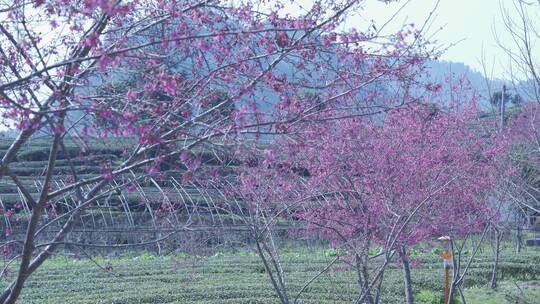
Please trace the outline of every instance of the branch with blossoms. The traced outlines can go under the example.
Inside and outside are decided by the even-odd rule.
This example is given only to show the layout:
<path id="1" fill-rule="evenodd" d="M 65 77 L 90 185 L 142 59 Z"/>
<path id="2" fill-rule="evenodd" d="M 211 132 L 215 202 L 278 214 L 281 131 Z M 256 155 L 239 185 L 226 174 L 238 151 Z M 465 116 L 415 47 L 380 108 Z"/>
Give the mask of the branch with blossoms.
<path id="1" fill-rule="evenodd" d="M 0 162 L 0 181 L 9 178 L 28 206 L 28 225 L 20 248 L 16 247 L 19 267 L 16 277 L 0 296 L 1 303 L 15 303 L 28 277 L 63 244 L 69 243 L 70 232 L 89 209 L 109 200 L 122 185 L 130 189 L 137 183 L 146 183 L 164 193 L 153 177 L 166 173 L 161 170 L 165 161 L 186 169 L 182 176 L 182 182 L 202 184 L 205 180 L 195 173 L 202 165 L 189 155 L 201 147 L 226 148 L 229 152 L 241 145 L 256 145 L 296 130 L 299 126 L 365 116 L 404 105 L 403 99 L 389 98 L 392 93 L 413 98 L 415 88 L 431 90 L 413 80 L 424 71 L 422 63 L 434 55 L 428 40 L 422 39 L 421 30 L 409 25 L 394 36 L 383 36 L 371 29 L 339 31 L 348 12 L 361 10 L 363 0 L 318 0 L 304 13 L 294 17 L 283 13 L 287 1 L 262 2 L 250 0 L 235 4 L 217 0 L 149 1 L 112 1 L 18 0 L 0 8 L 0 42 L 0 113 L 3 127 L 19 130 Z M 67 143 L 77 143 L 82 156 L 87 157 L 96 142 L 117 140 L 124 151 L 117 163 L 112 157 L 102 160 L 99 174 L 79 176 L 71 163 L 68 183 L 57 184 L 55 173 L 61 154 L 69 163 L 78 159 L 70 153 Z M 44 174 L 34 178 L 37 194 L 11 168 L 26 146 L 38 138 L 44 138 L 49 148 Z M 43 240 L 43 231 L 53 223 L 61 226 L 51 240 Z M 64 201 L 72 201 L 72 208 L 51 209 Z M 47 215 L 60 212 L 54 220 L 45 219 Z M 37 241 L 48 246 L 35 247 Z"/>

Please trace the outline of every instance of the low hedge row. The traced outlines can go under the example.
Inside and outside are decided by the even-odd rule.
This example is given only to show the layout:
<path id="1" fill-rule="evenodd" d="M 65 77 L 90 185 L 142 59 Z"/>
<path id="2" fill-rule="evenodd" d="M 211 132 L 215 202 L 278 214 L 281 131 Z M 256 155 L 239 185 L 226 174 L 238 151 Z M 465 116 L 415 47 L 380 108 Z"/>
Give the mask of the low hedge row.
<path id="1" fill-rule="evenodd" d="M 54 260 L 45 264 L 28 282 L 23 292 L 21 303 L 62 303 L 63 299 L 69 298 L 71 303 L 106 303 L 110 304 L 135 303 L 278 303 L 277 299 L 268 278 L 256 256 L 224 254 L 206 258 L 188 257 L 179 258 L 146 256 L 142 257 L 113 259 L 97 258 L 96 262 L 113 267 L 110 272 L 97 268 L 92 262 L 66 259 Z M 300 303 L 352 303 L 356 298 L 358 289 L 353 271 L 330 271 L 324 274 L 309 287 L 302 296 Z M 289 293 L 293 298 L 303 285 L 332 259 L 317 253 L 303 253 L 299 256 L 288 255 L 283 258 Z M 424 260 L 431 260 L 430 267 L 413 268 L 412 272 L 415 291 L 423 291 L 418 300 L 434 301 L 441 292 L 443 279 L 440 262 L 433 257 L 427 256 Z M 502 258 L 500 266 L 501 280 L 539 279 L 540 267 L 534 260 L 535 254 L 516 257 Z M 403 303 L 403 283 L 401 270 L 393 266 L 386 270 L 381 303 Z M 472 268 L 466 280 L 466 287 L 485 285 L 490 277 L 491 265 L 487 262 L 490 256 L 481 256 L 479 265 Z M 522 276 L 525 271 L 530 275 Z"/>

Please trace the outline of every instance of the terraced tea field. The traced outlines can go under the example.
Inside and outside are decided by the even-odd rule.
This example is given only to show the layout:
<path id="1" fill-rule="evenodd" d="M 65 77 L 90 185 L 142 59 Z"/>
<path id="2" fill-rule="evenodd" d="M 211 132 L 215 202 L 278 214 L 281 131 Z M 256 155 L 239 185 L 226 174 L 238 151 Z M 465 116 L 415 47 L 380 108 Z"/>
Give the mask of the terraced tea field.
<path id="1" fill-rule="evenodd" d="M 159 226 L 165 221 L 155 220 L 154 213 L 163 208 L 179 227 L 184 224 L 186 218 L 190 218 L 190 222 L 202 226 L 212 224 L 213 218 L 207 213 L 211 205 L 219 202 L 219 194 L 215 189 L 182 182 L 182 177 L 186 172 L 186 166 L 176 160 L 160 163 L 160 172 L 151 178 L 140 180 L 130 188 L 124 187 L 99 200 L 83 212 L 76 228 L 75 241 L 96 242 L 139 242 L 154 237 L 154 233 L 132 233 L 135 228 L 146 231 L 172 228 Z M 72 172 L 76 173 L 79 180 L 96 178 L 103 174 L 104 168 L 121 164 L 126 149 L 132 148 L 137 143 L 128 138 L 108 139 L 93 139 L 87 143 L 69 137 L 66 141 L 66 152 L 61 151 L 58 156 L 51 188 L 56 190 L 65 187 L 73 182 Z M 0 229 L 0 240 L 5 241 L 23 237 L 30 210 L 28 201 L 12 180 L 4 178 L 0 180 Z M 33 198 L 37 199 L 41 190 L 50 147 L 47 141 L 37 138 L 24 145 L 17 157 L 10 165 L 11 170 L 28 190 Z M 224 175 L 229 174 L 235 163 L 223 155 L 217 156 L 219 152 L 202 146 L 192 151 L 193 157 L 199 159 L 205 168 L 219 170 Z M 71 210 L 76 204 L 69 194 L 54 201 L 45 211 L 44 219 L 51 220 L 58 214 Z M 11 144 L 10 140 L 0 138 L 0 158 L 4 155 Z M 138 168 L 128 172 L 129 176 L 146 176 L 147 168 Z M 49 226 L 46 232 L 50 235 L 55 233 L 63 224 L 58 222 Z M 91 183 L 82 191 L 86 191 L 96 183 Z M 221 225 L 228 220 L 219 217 Z M 227 167 L 220 164 L 227 160 Z"/>
<path id="2" fill-rule="evenodd" d="M 49 304 L 72 303 L 76 304 L 89 303 L 125 304 L 140 303 L 279 303 L 277 298 L 258 258 L 247 251 L 233 254 L 217 254 L 211 257 L 200 257 L 178 256 L 156 257 L 147 254 L 137 257 L 127 257 L 107 259 L 98 258 L 93 261 L 56 258 L 49 261 L 33 275 L 26 285 L 19 303 Z M 488 255 L 479 258 L 466 281 L 468 288 L 465 294 L 470 303 L 534 303 L 540 296 L 540 253 L 531 253 L 518 257 L 505 259 L 501 265 L 501 287 L 494 293 L 485 288 L 490 276 L 491 264 Z M 353 272 L 346 269 L 344 263 L 339 263 L 313 283 L 299 299 L 299 303 L 355 303 L 357 287 Z M 290 297 L 294 298 L 305 282 L 334 259 L 327 251 L 315 251 L 296 250 L 283 253 L 283 257 Z M 417 303 L 439 303 L 442 283 L 440 259 L 430 255 L 418 258 L 420 265 L 412 270 Z M 381 303 L 403 303 L 401 270 L 392 264 L 385 276 L 385 287 Z M 524 298 L 531 302 L 515 302 L 519 295 L 514 280 L 524 290 Z M 3 279 L 2 288 L 7 284 Z"/>

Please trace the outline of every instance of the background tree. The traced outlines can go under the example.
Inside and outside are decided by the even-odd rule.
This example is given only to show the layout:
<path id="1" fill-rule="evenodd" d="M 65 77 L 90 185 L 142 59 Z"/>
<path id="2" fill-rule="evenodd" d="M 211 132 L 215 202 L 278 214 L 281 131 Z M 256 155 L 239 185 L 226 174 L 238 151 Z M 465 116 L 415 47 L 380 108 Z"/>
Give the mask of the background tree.
<path id="1" fill-rule="evenodd" d="M 511 103 L 514 105 L 519 106 L 523 102 L 523 98 L 518 94 L 517 93 L 513 95 L 509 92 L 505 92 L 504 97 L 504 102 L 507 104 Z M 496 109 L 499 109 L 503 95 L 503 91 L 497 91 L 491 96 L 490 100 L 490 104 Z"/>
<path id="2" fill-rule="evenodd" d="M 540 16 L 540 3 L 535 1 L 513 0 L 509 4 L 501 2 L 500 5 L 501 16 L 503 25 L 503 29 L 495 29 L 495 36 L 498 46 L 505 51 L 508 57 L 507 73 L 509 77 L 513 82 L 515 88 L 521 88 L 524 93 L 525 99 L 540 102 L 540 71 L 538 55 L 538 42 L 540 38 L 539 26 L 537 21 Z"/>

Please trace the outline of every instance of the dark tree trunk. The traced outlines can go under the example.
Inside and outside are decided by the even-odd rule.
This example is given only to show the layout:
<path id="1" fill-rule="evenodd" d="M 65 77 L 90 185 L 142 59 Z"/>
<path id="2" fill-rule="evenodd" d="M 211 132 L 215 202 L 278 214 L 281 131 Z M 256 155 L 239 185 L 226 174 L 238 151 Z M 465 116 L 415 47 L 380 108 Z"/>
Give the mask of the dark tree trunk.
<path id="1" fill-rule="evenodd" d="M 359 283 L 360 291 L 361 295 L 365 295 L 364 299 L 365 299 L 366 303 L 370 304 L 374 304 L 374 300 L 372 295 L 369 289 L 369 285 L 366 261 L 368 259 L 364 259 L 356 253 L 355 258 L 357 277 L 358 285 Z"/>
<path id="2" fill-rule="evenodd" d="M 498 267 L 500 251 L 501 233 L 499 229 L 495 227 L 493 228 L 495 240 L 495 245 L 494 260 L 491 279 L 490 288 L 493 289 L 497 288 L 497 279 Z"/>
<path id="3" fill-rule="evenodd" d="M 400 246 L 399 251 L 399 256 L 402 264 L 404 279 L 405 288 L 406 302 L 408 304 L 413 304 L 414 302 L 412 283 L 409 260 L 407 255 L 405 246 Z"/>

